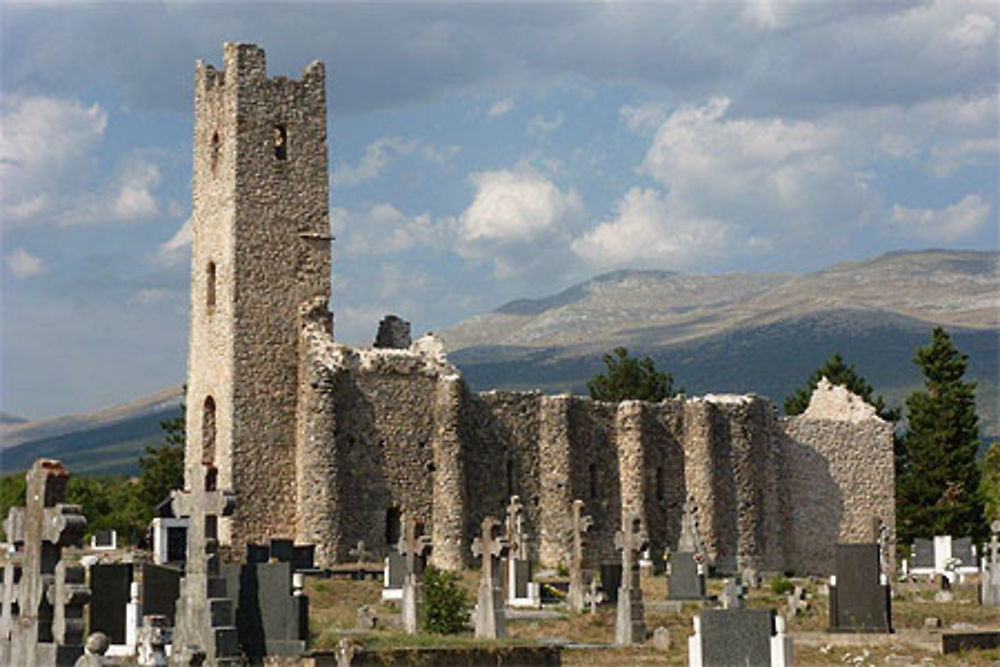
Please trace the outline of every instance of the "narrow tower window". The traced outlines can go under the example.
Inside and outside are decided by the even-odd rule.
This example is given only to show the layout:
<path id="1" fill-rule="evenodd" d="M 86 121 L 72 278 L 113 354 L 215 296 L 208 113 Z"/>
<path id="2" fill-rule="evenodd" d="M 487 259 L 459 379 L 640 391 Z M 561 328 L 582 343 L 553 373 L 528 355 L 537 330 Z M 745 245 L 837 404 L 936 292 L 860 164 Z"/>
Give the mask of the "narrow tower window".
<path id="1" fill-rule="evenodd" d="M 274 148 L 276 160 L 287 160 L 287 130 L 285 124 L 277 124 L 274 128 Z"/>
<path id="2" fill-rule="evenodd" d="M 215 446 L 216 434 L 216 408 L 214 400 L 210 395 L 205 400 L 203 408 L 202 423 L 202 459 L 203 461 L 214 465 Z"/>
<path id="3" fill-rule="evenodd" d="M 213 174 L 215 173 L 219 155 L 220 141 L 219 133 L 217 131 L 213 133 L 211 141 L 211 154 L 210 158 L 211 164 L 210 164 Z"/>
<path id="4" fill-rule="evenodd" d="M 206 278 L 206 304 L 209 309 L 215 308 L 216 300 L 216 267 L 214 262 L 209 262 L 207 267 Z"/>

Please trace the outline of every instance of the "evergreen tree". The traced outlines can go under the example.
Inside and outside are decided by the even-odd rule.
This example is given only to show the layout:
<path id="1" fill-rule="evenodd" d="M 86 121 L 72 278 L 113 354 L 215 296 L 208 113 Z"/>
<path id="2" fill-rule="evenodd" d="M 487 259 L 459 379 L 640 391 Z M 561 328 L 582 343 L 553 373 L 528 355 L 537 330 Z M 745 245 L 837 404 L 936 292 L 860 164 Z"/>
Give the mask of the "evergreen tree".
<path id="1" fill-rule="evenodd" d="M 980 489 L 984 502 L 987 524 L 1000 519 L 1000 439 L 992 443 L 980 464 Z"/>
<path id="2" fill-rule="evenodd" d="M 161 421 L 160 426 L 164 432 L 166 445 L 156 448 L 150 446 L 146 447 L 146 455 L 141 458 L 139 463 L 141 471 L 139 487 L 139 495 L 143 503 L 148 509 L 150 519 L 156 505 L 169 497 L 170 490 L 183 488 L 184 478 L 185 422 L 185 407 L 182 403 L 180 415 L 172 419 Z"/>
<path id="3" fill-rule="evenodd" d="M 648 356 L 641 360 L 629 356 L 627 349 L 619 346 L 611 353 L 603 354 L 603 360 L 607 369 L 607 374 L 597 374 L 587 384 L 589 395 L 595 400 L 614 402 L 633 399 L 658 402 L 680 393 L 673 390 L 673 378 L 669 372 L 656 370 L 654 362 Z"/>
<path id="4" fill-rule="evenodd" d="M 967 365 L 967 356 L 958 351 L 945 331 L 939 327 L 934 329 L 930 345 L 916 349 L 914 360 L 923 373 L 925 390 L 912 393 L 906 400 L 910 428 L 903 442 L 904 456 L 901 473 L 897 476 L 897 530 L 902 543 L 909 543 L 913 538 L 937 535 L 968 536 L 981 540 L 986 534 L 976 455 L 979 445 L 978 419 L 974 399 L 975 382 L 962 381 Z"/>
<path id="5" fill-rule="evenodd" d="M 894 422 L 899 419 L 899 410 L 886 407 L 882 396 L 873 396 L 872 386 L 861 376 L 856 372 L 854 366 L 846 364 L 838 351 L 833 356 L 818 369 L 811 374 L 805 387 L 800 388 L 786 398 L 784 402 L 785 413 L 790 416 L 801 414 L 807 409 L 812 396 L 821 378 L 826 377 L 831 384 L 843 386 L 860 397 L 875 408 L 879 416 L 887 421 Z"/>

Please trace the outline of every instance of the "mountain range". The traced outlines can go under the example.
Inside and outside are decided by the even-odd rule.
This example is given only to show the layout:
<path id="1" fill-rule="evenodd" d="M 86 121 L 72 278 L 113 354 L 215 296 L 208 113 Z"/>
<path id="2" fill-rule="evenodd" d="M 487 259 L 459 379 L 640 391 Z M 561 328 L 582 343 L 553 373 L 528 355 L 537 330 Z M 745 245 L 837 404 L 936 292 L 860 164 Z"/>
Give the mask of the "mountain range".
<path id="1" fill-rule="evenodd" d="M 914 348 L 927 343 L 931 328 L 944 325 L 958 348 L 969 357 L 967 377 L 976 380 L 981 429 L 986 438 L 1000 437 L 998 382 L 1000 354 L 1000 252 L 927 251 L 890 253 L 868 261 L 838 264 L 811 274 L 745 274 L 691 275 L 668 271 L 619 271 L 602 275 L 553 295 L 510 302 L 489 313 L 467 319 L 441 334 L 451 358 L 474 389 L 533 389 L 586 393 L 586 381 L 604 368 L 601 356 L 618 345 L 654 360 L 658 367 L 669 371 L 687 394 L 751 392 L 770 397 L 778 404 L 832 354 L 839 351 L 891 405 L 901 405 L 907 394 L 921 386 L 920 371 L 912 362 Z M 37 455 L 57 455 L 79 474 L 132 473 L 146 445 L 163 441 L 158 422 L 179 414 L 180 387 L 97 413 L 26 422 L 7 414 L 0 423 L 0 466 L 5 472 L 27 467 Z"/>

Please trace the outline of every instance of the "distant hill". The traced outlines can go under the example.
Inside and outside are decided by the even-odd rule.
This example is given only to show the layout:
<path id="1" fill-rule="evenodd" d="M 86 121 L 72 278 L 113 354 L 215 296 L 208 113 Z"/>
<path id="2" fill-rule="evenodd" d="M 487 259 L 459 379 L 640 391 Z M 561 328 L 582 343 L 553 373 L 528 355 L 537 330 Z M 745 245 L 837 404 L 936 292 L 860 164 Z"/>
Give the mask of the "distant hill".
<path id="1" fill-rule="evenodd" d="M 27 421 L 27 419 L 19 416 L 4 412 L 0 411 L 0 425 L 7 424 L 14 424 L 21 423 Z"/>
<path id="2" fill-rule="evenodd" d="M 835 351 L 841 352 L 891 405 L 900 405 L 907 394 L 921 385 L 919 371 L 911 362 L 915 347 L 928 343 L 931 327 L 943 325 L 969 359 L 968 377 L 978 380 L 977 399 L 983 435 L 1000 438 L 1000 321 L 1000 254 L 993 252 L 922 251 L 889 254 L 864 262 L 840 264 L 809 275 L 771 274 L 688 275 L 669 271 L 620 271 L 600 276 L 550 296 L 513 301 L 492 312 L 465 320 L 442 334 L 451 358 L 474 389 L 537 389 L 586 393 L 586 380 L 603 369 L 602 354 L 619 345 L 654 359 L 659 367 L 669 370 L 689 395 L 713 392 L 751 392 L 772 398 L 777 406 Z M 0 421 L 0 470 L 5 473 L 27 468 L 38 455 L 60 457 L 74 474 L 135 474 L 146 446 L 164 443 L 160 422 L 178 415 L 182 388 L 173 386 L 154 395 L 95 413 L 32 421 L 6 416 Z"/>

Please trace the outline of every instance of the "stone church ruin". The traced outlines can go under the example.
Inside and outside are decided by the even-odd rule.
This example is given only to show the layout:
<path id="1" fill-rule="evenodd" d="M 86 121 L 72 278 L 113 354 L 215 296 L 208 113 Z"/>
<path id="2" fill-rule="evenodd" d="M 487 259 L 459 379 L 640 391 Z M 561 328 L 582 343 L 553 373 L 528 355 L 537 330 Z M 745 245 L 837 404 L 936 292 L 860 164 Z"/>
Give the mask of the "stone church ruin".
<path id="1" fill-rule="evenodd" d="M 502 516 L 511 495 L 522 500 L 524 525 L 543 565 L 569 564 L 573 548 L 573 504 L 582 499 L 593 522 L 584 545 L 590 562 L 616 559 L 615 538 L 624 517 L 637 517 L 646 529 L 652 554 L 676 547 L 686 501 L 697 507 L 700 535 L 710 562 L 719 570 L 832 572 L 835 543 L 869 540 L 874 518 L 894 528 L 892 427 L 839 388 L 822 385 L 805 415 L 780 419 L 771 401 L 753 395 L 676 398 L 655 404 L 633 401 L 611 404 L 568 395 L 470 391 L 433 335 L 409 342 L 409 331 L 387 326 L 376 348 L 358 348 L 338 343 L 333 336 L 325 71 L 322 62 L 308 65 L 299 80 L 267 76 L 264 51 L 253 44 L 225 44 L 223 69 L 199 62 L 196 69 L 190 331 L 187 394 L 186 485 L 194 489 L 204 461 L 217 467 L 218 487 L 234 490 L 237 508 L 219 527 L 220 541 L 238 553 L 248 544 L 279 537 L 315 545 L 318 565 L 352 560 L 348 552 L 361 541 L 381 556 L 397 543 L 402 514 L 420 516 L 432 543 L 431 562 L 452 569 L 472 562 L 471 544 L 486 516 Z"/>

